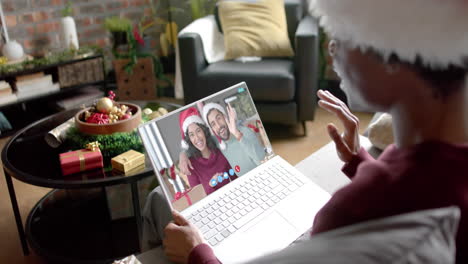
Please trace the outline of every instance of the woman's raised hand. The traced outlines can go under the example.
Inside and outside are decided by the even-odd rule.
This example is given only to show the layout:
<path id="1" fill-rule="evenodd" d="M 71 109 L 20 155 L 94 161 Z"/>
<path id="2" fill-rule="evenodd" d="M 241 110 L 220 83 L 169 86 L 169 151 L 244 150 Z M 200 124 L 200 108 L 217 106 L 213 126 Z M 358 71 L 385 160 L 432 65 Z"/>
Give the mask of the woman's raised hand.
<path id="1" fill-rule="evenodd" d="M 345 162 L 350 162 L 353 156 L 356 155 L 360 148 L 359 135 L 359 119 L 351 113 L 348 107 L 341 100 L 337 98 L 328 91 L 319 90 L 317 94 L 320 99 L 319 106 L 338 117 L 344 126 L 344 133 L 340 135 L 336 126 L 331 122 L 327 127 L 328 133 L 335 144 L 339 158 Z"/>

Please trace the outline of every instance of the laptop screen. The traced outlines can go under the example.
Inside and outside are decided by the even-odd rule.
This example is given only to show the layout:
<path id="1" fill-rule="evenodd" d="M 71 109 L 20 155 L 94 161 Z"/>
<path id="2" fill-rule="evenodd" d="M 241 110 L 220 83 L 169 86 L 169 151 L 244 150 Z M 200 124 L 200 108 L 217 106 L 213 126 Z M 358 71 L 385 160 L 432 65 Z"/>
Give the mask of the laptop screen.
<path id="1" fill-rule="evenodd" d="M 270 143 L 249 92 L 245 83 L 241 83 L 208 97 L 183 107 L 160 118 L 146 123 L 138 128 L 147 153 L 158 176 L 158 180 L 173 208 L 181 211 L 247 173 L 254 168 L 274 156 Z"/>

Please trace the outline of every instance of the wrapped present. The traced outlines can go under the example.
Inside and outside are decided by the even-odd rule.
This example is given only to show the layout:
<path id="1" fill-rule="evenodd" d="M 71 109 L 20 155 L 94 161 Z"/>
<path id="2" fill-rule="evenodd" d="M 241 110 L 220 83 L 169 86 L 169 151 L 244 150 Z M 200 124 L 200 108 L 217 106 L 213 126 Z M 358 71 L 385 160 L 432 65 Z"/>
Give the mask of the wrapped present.
<path id="1" fill-rule="evenodd" d="M 132 169 L 128 170 L 124 172 L 121 171 L 116 169 L 112 169 L 112 174 L 115 176 L 121 176 L 122 174 L 126 176 L 130 176 L 143 172 L 146 168 L 145 164 L 141 164 L 143 165 L 139 165 L 139 166 Z"/>
<path id="2" fill-rule="evenodd" d="M 103 158 L 99 148 L 93 150 L 87 149 L 83 149 L 75 151 L 68 152 L 60 154 L 60 161 L 63 175 L 67 175 L 75 173 L 103 167 Z"/>
<path id="3" fill-rule="evenodd" d="M 120 171 L 125 172 L 129 171 L 144 164 L 145 162 L 145 155 L 136 151 L 132 150 L 130 150 L 117 156 L 111 159 L 112 168 Z"/>
<path id="4" fill-rule="evenodd" d="M 206 193 L 203 188 L 204 187 L 200 184 L 199 184 L 188 190 L 182 193 L 178 191 L 175 195 L 174 200 L 172 200 L 172 204 L 173 208 L 179 211 L 180 211 L 199 201 L 205 197 L 206 197 Z"/>

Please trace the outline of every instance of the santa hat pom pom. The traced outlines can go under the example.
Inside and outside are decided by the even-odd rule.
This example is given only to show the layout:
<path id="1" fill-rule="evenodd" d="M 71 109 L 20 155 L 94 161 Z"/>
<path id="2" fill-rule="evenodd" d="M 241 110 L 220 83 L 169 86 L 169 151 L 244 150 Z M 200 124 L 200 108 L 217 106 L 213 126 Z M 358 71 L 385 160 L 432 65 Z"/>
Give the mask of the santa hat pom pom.
<path id="1" fill-rule="evenodd" d="M 187 143 L 183 138 L 181 141 L 181 145 L 182 149 L 187 150 L 189 147 Z"/>

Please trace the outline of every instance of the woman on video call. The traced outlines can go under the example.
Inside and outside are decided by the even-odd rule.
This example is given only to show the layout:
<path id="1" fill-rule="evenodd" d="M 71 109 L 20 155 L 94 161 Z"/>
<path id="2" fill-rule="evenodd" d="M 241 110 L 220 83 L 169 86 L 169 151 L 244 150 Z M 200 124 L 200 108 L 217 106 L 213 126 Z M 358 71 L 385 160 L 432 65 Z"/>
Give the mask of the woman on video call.
<path id="1" fill-rule="evenodd" d="M 182 139 L 182 147 L 186 150 L 192 164 L 191 175 L 187 176 L 191 187 L 201 184 L 207 195 L 227 184 L 232 180 L 237 178 L 229 163 L 222 153 L 217 147 L 211 134 L 195 107 L 191 107 L 180 113 L 179 121 Z"/>

